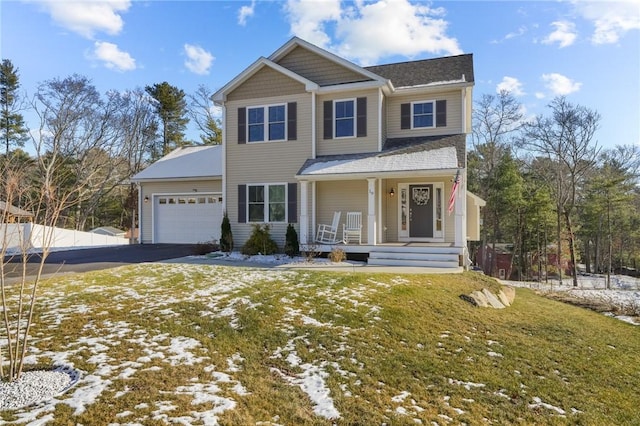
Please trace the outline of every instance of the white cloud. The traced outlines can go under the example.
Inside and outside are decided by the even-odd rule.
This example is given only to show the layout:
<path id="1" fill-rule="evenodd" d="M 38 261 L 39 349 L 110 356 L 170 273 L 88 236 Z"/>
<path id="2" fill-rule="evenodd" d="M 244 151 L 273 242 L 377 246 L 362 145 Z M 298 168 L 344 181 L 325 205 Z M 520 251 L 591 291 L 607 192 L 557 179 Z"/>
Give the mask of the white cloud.
<path id="1" fill-rule="evenodd" d="M 574 4 L 579 13 L 586 19 L 593 22 L 595 28 L 591 39 L 594 44 L 610 44 L 615 43 L 628 32 L 634 30 L 640 30 L 640 5 L 638 0 L 625 0 L 627 1 L 603 2 L 575 2 Z"/>
<path id="2" fill-rule="evenodd" d="M 317 2 L 299 0 L 289 0 L 287 6 L 288 17 L 290 21 L 292 33 L 319 46 L 334 50 L 340 55 L 357 61 L 364 65 L 375 63 L 382 57 L 393 55 L 415 56 L 426 52 L 451 55 L 463 53 L 456 39 L 446 35 L 448 23 L 443 17 L 445 12 L 444 8 L 431 8 L 423 3 L 413 4 L 406 0 L 380 0 L 373 2 L 356 1 L 343 3 L 338 0 L 323 2 L 320 8 Z M 338 41 L 331 46 L 331 36 L 327 33 L 330 28 L 335 29 L 334 38 Z"/>
<path id="3" fill-rule="evenodd" d="M 518 79 L 513 77 L 505 76 L 499 84 L 497 84 L 496 91 L 498 94 L 502 91 L 506 91 L 510 92 L 513 96 L 523 96 L 525 93 L 522 88 L 522 83 Z"/>
<path id="4" fill-rule="evenodd" d="M 245 27 L 247 19 L 254 15 L 255 7 L 255 0 L 252 0 L 250 6 L 246 6 L 246 5 L 241 7 L 238 12 L 238 24 Z"/>
<path id="5" fill-rule="evenodd" d="M 79 1 L 40 0 L 36 0 L 57 24 L 82 36 L 90 39 L 93 38 L 95 33 L 102 32 L 112 35 L 118 34 L 122 30 L 124 23 L 120 14 L 128 10 L 131 4 L 130 0 Z"/>
<path id="6" fill-rule="evenodd" d="M 552 73 L 548 74 L 543 74 L 542 79 L 544 82 L 546 87 L 551 91 L 553 95 L 567 95 L 574 92 L 579 91 L 583 83 L 576 82 L 565 76 L 558 73 Z"/>
<path id="7" fill-rule="evenodd" d="M 298 0 L 288 0 L 285 9 L 291 28 L 291 33 L 315 45 L 325 48 L 329 48 L 331 38 L 327 34 L 325 30 L 325 25 L 331 22 L 338 21 L 341 15 L 341 9 L 340 0 L 329 0 L 321 2 L 321 8 L 317 2 Z"/>
<path id="8" fill-rule="evenodd" d="M 94 57 L 103 62 L 106 67 L 110 69 L 115 69 L 119 71 L 129 71 L 134 70 L 137 68 L 135 60 L 129 53 L 121 51 L 116 44 L 97 41 L 95 44 Z"/>
<path id="9" fill-rule="evenodd" d="M 552 44 L 557 42 L 560 48 L 564 48 L 573 44 L 577 36 L 575 25 L 574 23 L 567 21 L 557 21 L 550 24 L 556 29 L 546 37 L 541 43 L 548 44 Z"/>
<path id="10" fill-rule="evenodd" d="M 196 45 L 184 44 L 184 51 L 187 58 L 185 61 L 185 67 L 195 74 L 204 75 L 208 74 L 213 61 L 215 59 L 213 55 L 205 50 L 201 47 Z"/>
<path id="11" fill-rule="evenodd" d="M 539 99 L 543 99 L 545 98 L 545 94 L 541 92 L 536 92 L 535 95 L 536 98 Z"/>

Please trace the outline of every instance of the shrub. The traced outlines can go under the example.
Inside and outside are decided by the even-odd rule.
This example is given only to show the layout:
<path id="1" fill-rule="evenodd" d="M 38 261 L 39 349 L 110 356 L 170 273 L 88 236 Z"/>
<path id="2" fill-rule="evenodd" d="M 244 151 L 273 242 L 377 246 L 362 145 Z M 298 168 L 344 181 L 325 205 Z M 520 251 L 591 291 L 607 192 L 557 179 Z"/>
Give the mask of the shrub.
<path id="1" fill-rule="evenodd" d="M 209 241 L 211 242 L 199 242 L 195 244 L 192 250 L 194 255 L 205 255 L 207 254 L 218 250 L 218 245 L 213 241 Z"/>
<path id="2" fill-rule="evenodd" d="M 333 262 L 338 263 L 342 262 L 347 259 L 346 258 L 346 254 L 344 250 L 340 248 L 336 247 L 335 246 L 329 254 L 329 259 Z"/>
<path id="3" fill-rule="evenodd" d="M 298 235 L 295 229 L 292 224 L 288 224 L 286 234 L 285 241 L 284 252 L 287 256 L 292 257 L 298 256 L 300 253 L 300 249 L 299 244 Z"/>
<path id="4" fill-rule="evenodd" d="M 315 258 L 317 258 L 321 253 L 321 252 L 316 245 L 312 243 L 309 243 L 305 245 L 305 246 L 303 254 L 305 258 L 306 262 L 313 262 Z"/>
<path id="5" fill-rule="evenodd" d="M 233 249 L 233 237 L 230 222 L 227 214 L 225 211 L 223 218 L 221 227 L 220 250 L 224 252 L 231 252 Z"/>
<path id="6" fill-rule="evenodd" d="M 275 254 L 278 250 L 277 244 L 271 237 L 269 231 L 269 225 L 263 225 L 257 224 L 253 226 L 253 230 L 251 235 L 242 248 L 241 253 L 250 256 L 259 254 L 266 255 Z"/>

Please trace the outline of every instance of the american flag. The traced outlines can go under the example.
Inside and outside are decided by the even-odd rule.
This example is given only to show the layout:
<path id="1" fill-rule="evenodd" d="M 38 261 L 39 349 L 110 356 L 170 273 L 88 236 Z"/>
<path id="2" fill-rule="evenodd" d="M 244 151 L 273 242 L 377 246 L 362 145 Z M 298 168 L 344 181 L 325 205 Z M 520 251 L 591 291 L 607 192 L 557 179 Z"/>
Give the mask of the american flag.
<path id="1" fill-rule="evenodd" d="M 459 170 L 458 170 L 452 186 L 451 193 L 448 204 L 448 213 L 450 214 L 453 212 L 457 193 L 460 181 L 460 175 Z"/>

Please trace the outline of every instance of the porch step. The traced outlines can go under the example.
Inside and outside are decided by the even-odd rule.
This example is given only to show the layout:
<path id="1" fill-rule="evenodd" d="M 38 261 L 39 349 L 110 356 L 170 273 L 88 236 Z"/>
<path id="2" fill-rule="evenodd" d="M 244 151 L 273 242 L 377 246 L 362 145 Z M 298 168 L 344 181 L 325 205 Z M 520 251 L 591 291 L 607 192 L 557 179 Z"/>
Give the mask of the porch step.
<path id="1" fill-rule="evenodd" d="M 399 266 L 418 267 L 441 268 L 459 268 L 459 260 L 460 248 L 455 247 L 403 246 L 391 247 L 386 246 L 372 248 L 369 255 L 368 262 L 369 265 L 383 266 Z"/>

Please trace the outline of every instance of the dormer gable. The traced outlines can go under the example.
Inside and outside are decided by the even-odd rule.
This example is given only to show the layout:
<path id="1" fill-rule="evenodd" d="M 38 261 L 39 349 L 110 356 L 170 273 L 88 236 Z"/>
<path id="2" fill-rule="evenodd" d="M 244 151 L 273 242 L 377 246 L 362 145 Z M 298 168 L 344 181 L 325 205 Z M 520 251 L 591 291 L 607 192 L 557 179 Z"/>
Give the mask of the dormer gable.
<path id="1" fill-rule="evenodd" d="M 307 91 L 313 91 L 318 90 L 319 86 L 315 83 L 296 73 L 273 62 L 267 58 L 261 57 L 235 78 L 213 94 L 212 99 L 218 105 L 223 104 L 227 99 L 230 93 L 237 89 L 254 76 L 262 71 L 266 71 L 278 74 L 285 78 L 293 80 L 299 83 Z"/>
<path id="2" fill-rule="evenodd" d="M 322 87 L 357 83 L 374 82 L 380 85 L 386 84 L 386 79 L 355 64 L 307 42 L 297 37 L 293 37 L 292 39 L 271 55 L 269 59 L 316 83 Z"/>

